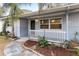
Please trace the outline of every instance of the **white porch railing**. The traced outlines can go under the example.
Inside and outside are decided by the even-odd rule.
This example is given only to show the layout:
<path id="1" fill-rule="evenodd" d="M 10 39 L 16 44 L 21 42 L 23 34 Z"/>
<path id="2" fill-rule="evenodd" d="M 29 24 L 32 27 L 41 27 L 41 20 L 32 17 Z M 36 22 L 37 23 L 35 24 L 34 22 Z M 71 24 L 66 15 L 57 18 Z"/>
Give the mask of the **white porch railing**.
<path id="1" fill-rule="evenodd" d="M 34 37 L 37 38 L 39 36 L 43 36 L 41 37 L 45 36 L 48 40 L 55 41 L 59 41 L 63 42 L 66 38 L 66 32 L 65 32 L 61 30 L 49 30 L 45 29 L 47 30 L 30 30 L 29 33 L 30 37 Z"/>

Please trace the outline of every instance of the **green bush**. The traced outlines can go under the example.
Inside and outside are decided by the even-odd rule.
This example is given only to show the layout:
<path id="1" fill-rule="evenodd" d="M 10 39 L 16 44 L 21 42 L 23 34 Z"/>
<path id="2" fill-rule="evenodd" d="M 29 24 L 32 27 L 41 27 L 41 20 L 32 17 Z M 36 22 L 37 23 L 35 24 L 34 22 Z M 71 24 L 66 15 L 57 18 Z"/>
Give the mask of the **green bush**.
<path id="1" fill-rule="evenodd" d="M 2 32 L 0 32 L 0 36 L 2 36 Z"/>
<path id="2" fill-rule="evenodd" d="M 43 37 L 38 37 L 38 44 L 40 47 L 44 47 L 49 45 L 48 41 Z"/>
<path id="3" fill-rule="evenodd" d="M 79 49 L 77 48 L 75 48 L 75 50 L 78 56 L 79 56 Z"/>
<path id="4" fill-rule="evenodd" d="M 8 32 L 9 34 L 8 30 L 7 32 L 0 32 L 0 36 L 8 36 Z"/>

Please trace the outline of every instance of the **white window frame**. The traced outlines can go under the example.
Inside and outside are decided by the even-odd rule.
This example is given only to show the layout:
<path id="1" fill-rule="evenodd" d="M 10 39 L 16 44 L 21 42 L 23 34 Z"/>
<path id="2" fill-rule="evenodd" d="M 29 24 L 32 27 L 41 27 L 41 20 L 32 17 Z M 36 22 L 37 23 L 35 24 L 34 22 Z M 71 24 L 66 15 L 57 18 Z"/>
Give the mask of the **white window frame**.
<path id="1" fill-rule="evenodd" d="M 49 28 L 49 19 L 40 19 L 39 22 L 39 28 L 40 26 L 40 20 L 48 20 L 48 30 Z M 41 27 L 40 29 L 42 29 Z"/>
<path id="2" fill-rule="evenodd" d="M 58 30 L 62 30 L 63 21 L 62 17 L 60 20 L 61 24 L 60 22 L 61 26 L 61 29 Z M 51 24 L 49 25 L 50 27 L 51 30 Z M 51 19 L 49 20 L 51 21 Z M 53 21 L 53 18 L 52 19 Z M 50 22 L 50 23 L 51 23 L 52 22 Z M 52 27 L 52 29 L 53 29 L 53 28 Z"/>
<path id="3" fill-rule="evenodd" d="M 57 17 L 53 18 L 47 18 L 48 22 L 48 29 L 53 30 L 62 30 L 63 28 L 63 17 Z M 52 26 L 51 25 L 50 23 L 51 19 L 55 19 L 56 18 L 61 18 L 60 21 L 61 19 L 60 23 L 61 21 L 61 29 L 53 29 L 49 28 Z M 40 26 L 40 20 L 46 20 L 44 19 L 40 19 L 39 22 L 39 28 Z M 41 29 L 41 28 L 40 27 L 40 29 Z"/>

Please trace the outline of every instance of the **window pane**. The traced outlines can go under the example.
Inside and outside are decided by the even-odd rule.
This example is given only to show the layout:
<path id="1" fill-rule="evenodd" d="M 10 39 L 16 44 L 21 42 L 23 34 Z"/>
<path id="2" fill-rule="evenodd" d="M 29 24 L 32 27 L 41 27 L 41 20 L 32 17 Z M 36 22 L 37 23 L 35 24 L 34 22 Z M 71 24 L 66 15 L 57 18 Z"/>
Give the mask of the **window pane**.
<path id="1" fill-rule="evenodd" d="M 54 19 L 50 21 L 50 28 L 53 29 L 61 29 L 61 20 L 59 19 L 55 19 L 54 21 Z"/>
<path id="2" fill-rule="evenodd" d="M 48 29 L 49 28 L 48 24 L 49 26 L 48 21 L 50 20 L 40 20 L 40 28 L 43 29 Z"/>

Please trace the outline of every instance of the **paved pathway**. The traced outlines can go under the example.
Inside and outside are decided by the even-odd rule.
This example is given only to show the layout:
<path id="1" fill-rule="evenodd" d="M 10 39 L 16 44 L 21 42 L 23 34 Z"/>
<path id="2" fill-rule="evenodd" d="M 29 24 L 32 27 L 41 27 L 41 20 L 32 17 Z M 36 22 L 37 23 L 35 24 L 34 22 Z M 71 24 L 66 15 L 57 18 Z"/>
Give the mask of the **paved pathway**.
<path id="1" fill-rule="evenodd" d="M 26 49 L 23 45 L 25 41 L 26 40 L 15 40 L 17 41 L 13 41 L 7 44 L 4 49 L 4 55 L 7 56 L 39 56 L 41 55 L 31 49 L 26 47 Z"/>

